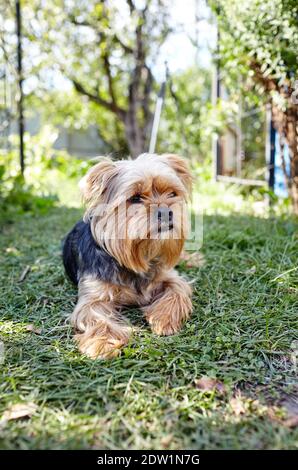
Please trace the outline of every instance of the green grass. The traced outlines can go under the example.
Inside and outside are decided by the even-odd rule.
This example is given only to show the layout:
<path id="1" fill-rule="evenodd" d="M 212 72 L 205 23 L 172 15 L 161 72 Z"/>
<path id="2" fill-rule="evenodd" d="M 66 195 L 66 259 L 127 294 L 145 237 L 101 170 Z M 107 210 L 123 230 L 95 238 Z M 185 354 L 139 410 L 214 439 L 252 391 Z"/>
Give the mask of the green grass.
<path id="1" fill-rule="evenodd" d="M 182 263 L 178 269 L 194 281 L 194 314 L 180 334 L 172 337 L 155 337 L 137 310 L 128 311 L 128 315 L 134 326 L 134 336 L 120 357 L 111 361 L 89 360 L 79 354 L 72 339 L 72 332 L 66 320 L 76 302 L 76 291 L 64 276 L 60 255 L 60 240 L 80 216 L 79 209 L 59 207 L 42 216 L 26 215 L 6 224 L 0 229 L 0 334 L 5 347 L 5 361 L 1 364 L 0 395 L 0 417 L 12 404 L 34 402 L 38 408 L 32 416 L 0 423 L 0 448 L 5 449 L 57 448 L 62 449 L 97 448 L 116 449 L 138 448 L 201 449 L 289 449 L 298 447 L 298 429 L 289 427 L 283 405 L 289 401 L 297 389 L 296 375 L 291 357 L 295 353 L 293 342 L 297 338 L 298 288 L 297 254 L 297 224 L 291 219 L 267 219 L 233 213 L 229 215 L 209 215 L 204 218 L 204 243 L 202 249 L 205 263 L 201 268 L 186 268 Z M 224 394 L 216 391 L 203 392 L 196 388 L 195 380 L 203 376 L 215 377 L 225 385 Z M 238 415 L 232 402 L 237 396 L 243 409 Z M 18 281 L 26 265 L 32 268 L 22 283 Z M 26 330 L 27 325 L 42 329 L 39 334 Z"/>

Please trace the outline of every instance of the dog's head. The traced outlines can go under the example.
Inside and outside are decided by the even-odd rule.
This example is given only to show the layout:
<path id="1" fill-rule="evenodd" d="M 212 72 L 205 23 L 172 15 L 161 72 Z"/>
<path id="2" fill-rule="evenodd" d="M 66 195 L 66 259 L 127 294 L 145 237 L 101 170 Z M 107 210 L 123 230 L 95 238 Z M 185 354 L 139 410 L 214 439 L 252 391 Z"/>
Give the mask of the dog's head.
<path id="1" fill-rule="evenodd" d="M 182 157 L 172 154 L 142 154 L 135 160 L 118 161 L 114 162 L 108 159 L 104 159 L 90 170 L 82 181 L 81 185 L 83 196 L 86 206 L 85 221 L 90 220 L 93 236 L 99 245 L 108 251 L 122 265 L 136 272 L 145 272 L 149 269 L 151 264 L 161 262 L 167 267 L 173 266 L 179 258 L 187 232 L 186 202 L 191 190 L 192 178 L 186 162 Z"/>

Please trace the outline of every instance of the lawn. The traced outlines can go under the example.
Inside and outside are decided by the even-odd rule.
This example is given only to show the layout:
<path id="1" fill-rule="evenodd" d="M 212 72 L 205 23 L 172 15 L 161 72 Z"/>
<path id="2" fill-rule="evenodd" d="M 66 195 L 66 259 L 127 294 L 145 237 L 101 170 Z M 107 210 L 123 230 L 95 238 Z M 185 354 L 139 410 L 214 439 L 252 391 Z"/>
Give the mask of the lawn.
<path id="1" fill-rule="evenodd" d="M 76 291 L 65 277 L 61 261 L 60 247 L 61 239 L 81 214 L 81 210 L 60 205 L 46 214 L 18 216 L 0 228 L 0 335 L 4 344 L 5 356 L 1 366 L 0 397 L 0 449 L 126 449 L 130 448 L 151 449 L 292 449 L 298 447 L 298 429 L 297 378 L 295 366 L 298 315 L 297 224 L 292 218 L 263 218 L 255 215 L 223 210 L 204 216 L 204 239 L 199 266 L 182 262 L 178 269 L 194 282 L 194 314 L 179 335 L 168 337 L 153 336 L 138 310 L 129 310 L 127 314 L 134 326 L 134 336 L 119 358 L 110 361 L 92 360 L 80 355 L 72 339 L 72 331 L 66 320 L 76 302 Z M 22 418 L 13 412 L 18 404 L 29 405 Z"/>

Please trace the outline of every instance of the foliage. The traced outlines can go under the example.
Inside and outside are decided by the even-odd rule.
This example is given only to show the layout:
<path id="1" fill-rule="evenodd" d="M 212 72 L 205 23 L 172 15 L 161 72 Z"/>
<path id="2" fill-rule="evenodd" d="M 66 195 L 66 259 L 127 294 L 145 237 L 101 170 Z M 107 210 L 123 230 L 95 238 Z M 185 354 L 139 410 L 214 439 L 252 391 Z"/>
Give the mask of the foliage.
<path id="1" fill-rule="evenodd" d="M 27 212 L 32 213 L 47 213 L 49 209 L 55 205 L 57 199 L 54 195 L 50 196 L 40 195 L 36 193 L 32 187 L 26 184 L 21 176 L 15 178 L 10 180 L 11 189 L 4 191 L 7 180 L 1 181 L 0 177 L 0 183 L 2 184 L 0 196 L 0 220 L 1 224 L 6 220 L 13 220 L 17 214 L 22 214 Z"/>
<path id="2" fill-rule="evenodd" d="M 260 64 L 263 77 L 269 77 L 278 82 L 282 82 L 293 79 L 297 73 L 298 61 L 297 53 L 298 45 L 298 34 L 297 19 L 298 9 L 296 0 L 268 0 L 264 2 L 260 0 L 245 0 L 241 2 L 234 0 L 217 0 L 212 3 L 217 11 L 221 38 L 221 58 L 228 67 L 228 72 L 231 78 L 239 76 L 242 72 L 247 73 L 249 69 L 253 77 L 252 61 Z M 264 88 L 259 83 L 259 91 L 265 92 Z"/>
<path id="3" fill-rule="evenodd" d="M 192 156 L 195 163 L 210 158 L 212 132 L 215 130 L 215 125 L 210 121 L 211 107 L 211 75 L 209 70 L 196 66 L 194 66 L 184 71 L 173 74 L 168 82 L 168 86 L 161 117 L 158 141 L 157 151 L 161 152 L 165 152 L 171 149 L 188 157 Z"/>
<path id="4" fill-rule="evenodd" d="M 117 129 L 115 136 L 119 141 L 116 147 L 121 148 L 124 139 L 133 157 L 145 149 L 152 117 L 151 109 L 154 80 L 152 69 L 156 61 L 161 46 L 171 32 L 170 19 L 170 4 L 168 0 L 149 0 L 143 5 L 131 0 L 118 2 L 114 1 L 78 0 L 71 2 L 59 0 L 49 3 L 38 0 L 28 0 L 24 6 L 24 28 L 27 40 L 36 57 L 35 64 L 32 60 L 31 74 L 36 73 L 40 82 L 49 84 L 49 77 L 58 74 L 71 82 L 78 93 L 93 104 L 93 108 L 104 109 L 106 116 L 110 116 Z"/>
<path id="5" fill-rule="evenodd" d="M 123 126 L 115 116 L 104 108 L 100 108 L 71 89 L 63 90 L 44 90 L 37 93 L 31 93 L 27 98 L 28 105 L 35 113 L 38 112 L 40 116 L 42 126 L 49 122 L 52 126 L 73 132 L 80 131 L 86 131 L 91 127 L 95 127 L 98 136 L 102 141 L 103 153 L 116 155 L 120 157 L 129 154 Z"/>
<path id="6" fill-rule="evenodd" d="M 70 180 L 77 180 L 82 177 L 93 162 L 89 161 L 80 160 L 70 156 L 66 152 L 53 149 L 53 143 L 57 136 L 57 132 L 51 126 L 43 126 L 41 133 L 34 136 L 25 135 L 26 157 L 26 167 L 24 177 L 20 176 L 18 162 L 18 152 L 16 144 L 16 137 L 12 135 L 11 142 L 11 151 L 0 152 L 0 211 L 3 217 L 13 217 L 13 214 L 28 212 L 38 213 L 45 212 L 51 207 L 57 203 L 58 199 L 67 200 L 71 199 L 73 194 L 71 191 L 68 196 L 63 193 Z"/>
<path id="7" fill-rule="evenodd" d="M 171 149 L 186 156 L 192 156 L 194 162 L 210 159 L 212 133 L 224 124 L 226 120 L 226 114 L 218 112 L 216 121 L 215 114 L 210 102 L 211 79 L 209 70 L 194 66 L 182 72 L 172 75 L 168 85 L 161 117 L 156 151 L 165 152 Z M 107 146 L 105 151 L 120 159 L 127 154 L 126 142 L 120 138 L 124 131 L 114 126 L 120 125 L 107 111 L 99 109 L 92 103 L 83 100 L 76 93 L 69 91 L 64 93 L 58 92 L 47 93 L 44 97 L 42 102 L 36 99 L 30 98 L 32 105 L 42 113 L 44 122 L 51 122 L 53 125 L 71 129 L 74 133 L 76 129 L 85 130 L 91 125 L 96 127 Z M 170 92 L 170 82 L 175 96 L 175 99 Z"/>
<path id="8" fill-rule="evenodd" d="M 258 0 L 246 0 L 239 2 L 235 0 L 211 0 L 210 3 L 217 15 L 220 33 L 220 62 L 224 67 L 225 80 L 231 88 L 237 89 L 241 88 L 241 77 L 246 77 L 245 86 L 247 98 L 252 90 L 258 102 L 271 103 L 273 123 L 280 135 L 281 142 L 287 141 L 290 150 L 291 170 L 289 175 L 284 165 L 284 171 L 292 199 L 295 212 L 298 214 L 298 135 L 297 127 L 298 117 L 298 106 L 294 99 L 294 82 L 297 77 L 298 61 L 298 25 L 297 21 L 298 9 L 296 0 L 269 0 L 265 2 Z M 281 146 L 281 154 L 283 159 L 283 145 Z"/>

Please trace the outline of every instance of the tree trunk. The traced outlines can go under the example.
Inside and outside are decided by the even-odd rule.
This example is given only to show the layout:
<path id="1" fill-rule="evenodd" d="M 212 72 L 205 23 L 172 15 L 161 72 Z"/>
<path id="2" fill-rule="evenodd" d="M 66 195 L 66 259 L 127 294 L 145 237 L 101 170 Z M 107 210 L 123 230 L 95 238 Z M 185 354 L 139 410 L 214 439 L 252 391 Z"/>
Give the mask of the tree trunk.
<path id="1" fill-rule="evenodd" d="M 125 133 L 130 153 L 131 157 L 135 158 L 142 153 L 146 152 L 145 145 L 146 138 L 145 131 L 140 125 L 137 120 L 136 113 L 134 109 L 129 109 L 124 119 Z"/>
<path id="2" fill-rule="evenodd" d="M 293 93 L 291 83 L 287 82 L 281 85 L 272 78 L 273 77 L 264 76 L 262 72 L 261 67 L 256 61 L 251 61 L 251 67 L 255 74 L 256 81 L 261 83 L 270 97 L 271 92 L 277 92 L 281 96 L 282 100 L 286 100 L 287 104 L 286 109 L 283 110 L 275 105 L 271 100 L 273 124 L 279 135 L 282 140 L 285 138 L 289 148 L 290 162 L 290 173 L 285 175 L 290 196 L 292 200 L 294 214 L 298 215 L 298 105 L 296 101 L 296 94 L 293 98 Z M 283 170 L 285 173 L 286 169 L 284 162 L 283 161 Z"/>
<path id="3" fill-rule="evenodd" d="M 287 109 L 286 131 L 285 133 L 289 148 L 290 154 L 291 188 L 289 188 L 293 204 L 294 213 L 298 216 L 298 105 L 293 105 Z"/>
<path id="4" fill-rule="evenodd" d="M 289 148 L 290 164 L 290 174 L 286 173 L 286 167 L 283 162 L 283 169 L 287 183 L 289 194 L 292 200 L 294 214 L 298 215 L 298 106 L 292 103 L 289 98 L 287 110 L 283 111 L 279 108 L 273 106 L 272 111 L 273 123 L 281 139 L 285 138 Z"/>

